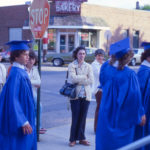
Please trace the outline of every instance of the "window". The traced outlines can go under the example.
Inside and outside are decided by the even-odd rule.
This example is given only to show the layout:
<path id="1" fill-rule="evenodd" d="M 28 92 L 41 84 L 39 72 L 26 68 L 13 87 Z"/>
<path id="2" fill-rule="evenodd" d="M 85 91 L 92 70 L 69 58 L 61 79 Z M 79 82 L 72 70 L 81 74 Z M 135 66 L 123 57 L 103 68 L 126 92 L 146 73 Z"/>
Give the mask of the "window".
<path id="1" fill-rule="evenodd" d="M 129 37 L 129 29 L 124 29 L 121 31 L 122 33 L 123 38 L 125 38 Z"/>
<path id="2" fill-rule="evenodd" d="M 94 49 L 97 45 L 97 32 L 93 30 L 83 30 L 81 31 L 80 40 L 80 45 L 84 45 L 86 47 L 94 47 Z"/>
<path id="3" fill-rule="evenodd" d="M 48 50 L 50 50 L 55 51 L 56 49 L 56 29 L 48 29 L 48 42 L 49 40 L 48 45 Z"/>
<path id="4" fill-rule="evenodd" d="M 22 29 L 20 28 L 9 28 L 9 41 L 16 40 L 22 40 Z"/>
<path id="5" fill-rule="evenodd" d="M 133 32 L 133 48 L 139 48 L 139 31 L 135 30 Z"/>
<path id="6" fill-rule="evenodd" d="M 89 33 L 87 32 L 81 32 L 81 42 L 80 40 L 81 44 L 82 45 L 83 45 L 87 47 L 89 47 Z"/>

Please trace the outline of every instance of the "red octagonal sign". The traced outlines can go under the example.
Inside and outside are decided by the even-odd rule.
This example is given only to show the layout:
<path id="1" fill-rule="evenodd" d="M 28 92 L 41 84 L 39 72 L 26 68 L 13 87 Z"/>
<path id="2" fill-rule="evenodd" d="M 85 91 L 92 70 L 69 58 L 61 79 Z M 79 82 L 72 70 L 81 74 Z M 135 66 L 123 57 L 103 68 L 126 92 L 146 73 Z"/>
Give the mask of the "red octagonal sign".
<path id="1" fill-rule="evenodd" d="M 50 9 L 49 4 L 47 0 L 33 0 L 32 4 L 30 8 L 29 18 L 29 22 L 32 33 L 35 39 L 39 39 L 44 37 L 43 36 L 49 24 Z"/>

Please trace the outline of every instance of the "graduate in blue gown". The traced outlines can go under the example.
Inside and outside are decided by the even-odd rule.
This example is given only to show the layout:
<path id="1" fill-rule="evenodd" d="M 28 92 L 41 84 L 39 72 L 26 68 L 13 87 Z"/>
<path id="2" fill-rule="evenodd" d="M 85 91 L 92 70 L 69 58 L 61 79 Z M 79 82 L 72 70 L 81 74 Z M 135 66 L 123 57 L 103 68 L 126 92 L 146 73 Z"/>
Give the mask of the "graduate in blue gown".
<path id="1" fill-rule="evenodd" d="M 0 96 L 0 150 L 37 150 L 36 134 L 35 121 L 34 107 L 34 103 L 31 84 L 27 73 L 24 66 L 26 65 L 29 58 L 29 52 L 28 41 L 11 41 L 6 44 L 10 46 L 11 56 L 11 60 L 13 63 L 11 70 L 5 85 Z"/>
<path id="2" fill-rule="evenodd" d="M 142 126 L 137 126 L 135 132 L 135 140 L 137 140 L 146 136 L 150 135 L 150 43 L 148 42 L 143 42 L 142 45 L 144 48 L 144 53 L 142 53 L 141 60 L 142 63 L 138 71 L 138 74 L 137 72 L 139 82 L 142 95 L 142 103 L 144 107 L 145 112 L 147 121 L 146 122 L 145 126 L 141 127 Z M 143 148 L 146 150 L 150 150 L 150 145 L 148 145 Z"/>
<path id="3" fill-rule="evenodd" d="M 103 92 L 102 97 L 99 113 L 98 124 L 96 132 L 96 150 L 115 150 L 132 142 L 133 141 L 135 125 L 139 124 L 144 125 L 145 121 L 144 109 L 143 109 L 141 101 L 141 96 L 140 89 L 137 77 L 135 72 L 129 68 L 126 64 L 128 64 L 133 56 L 133 52 L 130 49 L 130 45 L 129 38 L 124 39 L 115 43 L 110 46 L 110 55 L 112 55 L 111 59 L 106 62 L 102 65 L 100 76 L 100 80 L 101 86 Z"/>

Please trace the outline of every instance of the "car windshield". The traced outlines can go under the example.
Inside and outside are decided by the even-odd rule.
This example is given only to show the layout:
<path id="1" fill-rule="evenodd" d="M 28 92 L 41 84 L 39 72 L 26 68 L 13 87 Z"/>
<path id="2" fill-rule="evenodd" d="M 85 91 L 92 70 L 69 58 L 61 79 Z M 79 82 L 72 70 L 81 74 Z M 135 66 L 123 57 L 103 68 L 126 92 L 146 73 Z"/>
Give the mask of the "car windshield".
<path id="1" fill-rule="evenodd" d="M 90 48 L 86 47 L 85 50 L 86 48 L 86 54 L 91 54 L 95 53 L 96 49 L 97 48 Z M 73 50 L 68 53 L 73 53 L 74 50 Z"/>

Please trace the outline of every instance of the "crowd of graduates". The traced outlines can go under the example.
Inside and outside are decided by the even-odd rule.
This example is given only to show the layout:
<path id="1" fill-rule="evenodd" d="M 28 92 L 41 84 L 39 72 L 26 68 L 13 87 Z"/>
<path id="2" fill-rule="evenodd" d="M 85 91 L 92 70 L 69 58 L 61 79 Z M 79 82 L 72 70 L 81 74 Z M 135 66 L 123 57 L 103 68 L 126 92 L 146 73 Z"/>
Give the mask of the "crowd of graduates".
<path id="1" fill-rule="evenodd" d="M 69 146 L 74 147 L 77 141 L 83 145 L 90 146 L 90 142 L 86 140 L 85 133 L 86 118 L 90 102 L 92 95 L 91 84 L 93 84 L 93 92 L 96 98 L 97 106 L 95 113 L 94 131 L 96 135 L 96 140 L 95 138 L 96 145 L 95 150 L 115 150 L 144 137 L 150 134 L 150 57 L 150 42 L 143 42 L 141 46 L 144 47 L 144 51 L 141 57 L 141 64 L 137 73 L 127 66 L 133 57 L 133 51 L 131 50 L 129 37 L 110 45 L 109 53 L 111 58 L 104 62 L 103 62 L 105 53 L 101 48 L 95 52 L 95 60 L 91 65 L 85 62 L 84 60 L 86 56 L 86 51 L 84 47 L 78 47 L 73 53 L 74 60 L 68 67 L 69 77 L 72 83 L 77 83 L 76 92 L 76 98 L 70 100 L 72 117 L 72 121 L 70 133 Z M 34 53 L 29 52 L 29 41 L 13 41 L 6 43 L 10 48 L 12 65 L 8 76 L 6 82 L 2 80 L 3 75 L 0 70 L 0 140 L 0 150 L 37 150 L 35 115 L 35 109 L 37 93 L 35 91 L 40 85 L 41 81 L 37 70 L 32 68 L 35 61 Z M 40 79 L 36 83 L 31 78 L 31 72 Z M 146 150 L 150 150 L 150 145 L 145 145 L 147 146 L 140 148 Z M 0 69 L 3 68 L 6 77 L 6 71 L 3 65 L 0 65 Z M 28 64 L 29 60 L 30 55 L 30 64 Z"/>
<path id="2" fill-rule="evenodd" d="M 102 65 L 99 78 L 100 82 L 100 87 L 102 90 L 102 97 L 99 112 L 97 129 L 96 130 L 96 150 L 114 150 L 124 146 L 134 141 L 144 137 L 150 134 L 149 118 L 150 106 L 149 104 L 150 100 L 150 91 L 149 93 L 150 87 L 150 43 L 145 42 L 141 43 L 145 50 L 141 57 L 142 62 L 137 74 L 130 68 L 127 65 L 131 60 L 133 56 L 133 53 L 130 47 L 130 42 L 129 37 L 125 39 L 115 43 L 110 46 L 110 54 L 111 58 Z M 148 150 L 150 149 L 149 145 L 142 148 Z"/>

